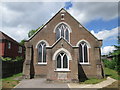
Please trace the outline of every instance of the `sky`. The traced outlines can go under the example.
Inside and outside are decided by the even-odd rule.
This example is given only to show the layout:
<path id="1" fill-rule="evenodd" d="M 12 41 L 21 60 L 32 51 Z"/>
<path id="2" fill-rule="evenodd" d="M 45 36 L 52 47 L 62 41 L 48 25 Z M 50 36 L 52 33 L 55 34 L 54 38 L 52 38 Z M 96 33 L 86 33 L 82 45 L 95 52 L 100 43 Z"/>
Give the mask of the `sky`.
<path id="1" fill-rule="evenodd" d="M 0 31 L 1 31 L 5 33 L 14 39 L 19 42 L 24 39 L 28 39 L 27 34 L 30 30 L 35 29 L 36 29 L 43 24 L 44 24 L 52 17 L 62 8 L 66 9 L 73 17 L 77 20 L 86 28 L 96 37 L 103 40 L 103 44 L 101 49 L 102 53 L 103 54 L 107 54 L 115 49 L 113 45 L 117 45 L 118 27 L 119 29 L 118 22 L 118 3 L 116 2 L 75 2 L 69 1 L 67 2 L 4 2 L 0 3 L 0 22 Z"/>

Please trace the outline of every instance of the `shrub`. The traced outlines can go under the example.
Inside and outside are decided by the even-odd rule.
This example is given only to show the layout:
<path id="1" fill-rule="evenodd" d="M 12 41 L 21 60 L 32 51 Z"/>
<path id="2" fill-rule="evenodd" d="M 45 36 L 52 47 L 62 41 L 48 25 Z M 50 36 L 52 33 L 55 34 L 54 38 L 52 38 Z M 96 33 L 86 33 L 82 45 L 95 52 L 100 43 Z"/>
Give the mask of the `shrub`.
<path id="1" fill-rule="evenodd" d="M 18 56 L 12 61 L 23 61 L 23 58 Z"/>
<path id="2" fill-rule="evenodd" d="M 0 57 L 1 60 L 4 61 L 11 61 L 12 59 L 13 58 L 7 57 L 6 58 Z"/>
<path id="3" fill-rule="evenodd" d="M 10 58 L 11 57 L 7 57 L 3 58 L 5 57 L 0 57 L 1 60 L 4 61 L 14 62 L 19 61 L 23 61 L 23 58 L 18 56 L 14 59 Z"/>
<path id="4" fill-rule="evenodd" d="M 112 69 L 117 70 L 118 66 L 117 63 L 117 59 L 115 57 L 111 60 L 104 59 L 102 60 L 103 62 L 105 67 Z"/>

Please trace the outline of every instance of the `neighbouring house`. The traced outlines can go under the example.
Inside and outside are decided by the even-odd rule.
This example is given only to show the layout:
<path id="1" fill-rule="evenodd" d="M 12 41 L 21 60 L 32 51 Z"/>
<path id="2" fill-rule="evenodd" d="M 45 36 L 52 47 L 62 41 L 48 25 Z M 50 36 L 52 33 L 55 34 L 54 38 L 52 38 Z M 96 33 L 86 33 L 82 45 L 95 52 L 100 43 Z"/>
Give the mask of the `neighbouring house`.
<path id="1" fill-rule="evenodd" d="M 0 56 L 3 57 L 7 57 L 14 58 L 18 56 L 22 56 L 24 59 L 25 54 L 24 50 L 25 52 L 25 47 L 21 45 L 16 41 L 4 33 L 0 31 Z"/>
<path id="2" fill-rule="evenodd" d="M 105 60 L 104 59 L 111 61 L 115 56 L 116 55 L 102 55 L 101 58 L 101 59 Z"/>
<path id="3" fill-rule="evenodd" d="M 61 80 L 70 82 L 73 81 L 78 81 L 83 79 L 84 78 L 103 78 L 104 76 L 103 72 L 103 68 L 101 60 L 101 55 L 100 48 L 102 45 L 102 40 L 99 40 L 93 35 L 83 26 L 72 16 L 65 10 L 63 8 L 54 16 L 39 30 L 25 42 L 26 52 L 26 58 L 24 63 L 23 72 L 24 78 L 33 78 L 43 77 L 50 81 L 52 80 L 55 81 L 59 81 Z"/>

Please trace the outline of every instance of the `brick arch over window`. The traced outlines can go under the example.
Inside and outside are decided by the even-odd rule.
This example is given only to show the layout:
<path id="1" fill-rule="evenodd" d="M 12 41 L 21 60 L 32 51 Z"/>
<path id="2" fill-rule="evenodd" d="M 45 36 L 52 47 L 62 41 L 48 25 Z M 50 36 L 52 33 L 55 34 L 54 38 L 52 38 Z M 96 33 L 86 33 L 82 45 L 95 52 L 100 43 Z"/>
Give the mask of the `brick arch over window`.
<path id="1" fill-rule="evenodd" d="M 52 60 L 56 60 L 56 55 L 57 57 L 58 53 L 63 52 L 67 54 L 65 55 L 67 55 L 69 60 L 72 60 L 72 57 L 69 51 L 64 48 L 61 48 L 57 50 L 53 55 Z"/>
<path id="2" fill-rule="evenodd" d="M 47 48 L 48 45 L 49 47 L 49 43 L 45 40 L 41 40 L 36 44 L 36 48 L 38 48 L 39 43 L 44 42 L 45 42 Z"/>
<path id="3" fill-rule="evenodd" d="M 65 50 L 67 49 L 61 48 L 59 49 L 55 52 L 53 56 L 53 60 L 55 61 L 55 71 L 70 71 L 69 68 L 69 60 L 72 60 L 71 53 L 70 55 L 69 51 Z"/>
<path id="4" fill-rule="evenodd" d="M 78 48 L 79 46 L 79 44 L 84 41 L 84 42 L 88 44 L 87 45 L 90 49 L 91 47 L 90 43 L 86 40 L 83 39 L 79 41 L 78 42 L 76 45 Z"/>
<path id="5" fill-rule="evenodd" d="M 72 30 L 70 26 L 65 22 L 61 22 L 59 23 L 55 26 L 53 33 L 54 32 L 55 33 L 56 32 L 56 28 L 61 24 L 63 23 L 64 24 L 68 26 L 71 34 Z"/>
<path id="6" fill-rule="evenodd" d="M 63 22 L 59 22 L 61 23 L 58 23 L 54 29 L 54 33 L 56 33 L 56 40 L 57 40 L 63 37 L 65 39 L 69 42 L 70 40 L 70 34 L 72 31 L 70 27 L 67 23 Z"/>

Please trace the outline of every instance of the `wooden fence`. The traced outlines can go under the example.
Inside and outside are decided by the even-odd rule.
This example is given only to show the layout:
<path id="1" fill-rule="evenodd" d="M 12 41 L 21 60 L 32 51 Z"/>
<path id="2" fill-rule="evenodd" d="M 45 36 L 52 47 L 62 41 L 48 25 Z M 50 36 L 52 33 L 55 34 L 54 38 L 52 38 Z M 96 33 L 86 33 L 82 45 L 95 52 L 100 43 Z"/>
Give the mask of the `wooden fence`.
<path id="1" fill-rule="evenodd" d="M 23 66 L 23 61 L 10 62 L 8 61 L 2 61 L 2 78 L 14 75 L 15 74 L 22 72 Z"/>

